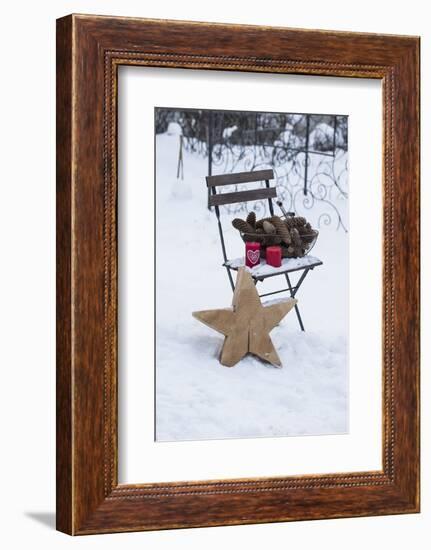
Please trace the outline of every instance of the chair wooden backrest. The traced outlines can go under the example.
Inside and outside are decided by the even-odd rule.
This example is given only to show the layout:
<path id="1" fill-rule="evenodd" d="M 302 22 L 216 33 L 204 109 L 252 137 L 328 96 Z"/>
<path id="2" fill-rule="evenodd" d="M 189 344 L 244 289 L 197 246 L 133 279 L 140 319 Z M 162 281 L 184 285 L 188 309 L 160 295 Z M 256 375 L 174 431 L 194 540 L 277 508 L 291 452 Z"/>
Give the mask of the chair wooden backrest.
<path id="1" fill-rule="evenodd" d="M 272 206 L 272 198 L 275 198 L 277 195 L 275 187 L 270 187 L 269 181 L 274 178 L 273 169 L 227 174 L 206 177 L 207 187 L 211 189 L 212 193 L 208 197 L 208 206 L 218 206 L 243 202 L 267 199 L 270 201 L 270 210 Z M 265 181 L 266 187 L 257 189 L 248 190 L 225 193 L 217 193 L 217 187 L 246 183 L 258 182 L 259 181 Z"/>
<path id="2" fill-rule="evenodd" d="M 208 207 L 214 207 L 218 222 L 219 231 L 223 254 L 225 263 L 228 261 L 227 257 L 222 226 L 220 219 L 220 206 L 244 202 L 264 200 L 268 200 L 270 216 L 274 215 L 272 199 L 277 197 L 276 187 L 270 187 L 270 180 L 275 178 L 272 169 L 226 174 L 206 177 L 206 181 L 209 192 L 208 197 Z M 265 187 L 256 189 L 247 190 L 223 193 L 218 193 L 217 188 L 228 185 L 232 185 L 257 182 L 265 181 Z"/>

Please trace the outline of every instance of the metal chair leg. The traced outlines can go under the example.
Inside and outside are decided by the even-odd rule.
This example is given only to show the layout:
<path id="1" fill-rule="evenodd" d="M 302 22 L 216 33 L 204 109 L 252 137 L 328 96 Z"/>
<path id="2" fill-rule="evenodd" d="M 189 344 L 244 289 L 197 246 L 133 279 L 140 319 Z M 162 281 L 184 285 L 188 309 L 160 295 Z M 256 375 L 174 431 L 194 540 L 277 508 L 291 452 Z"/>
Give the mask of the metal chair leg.
<path id="1" fill-rule="evenodd" d="M 234 284 L 230 268 L 227 265 L 226 267 L 225 265 L 228 276 L 233 293 L 235 289 L 235 284 Z"/>
<path id="2" fill-rule="evenodd" d="M 285 273 L 286 280 L 288 285 L 290 294 L 292 298 L 294 298 L 301 285 L 305 278 L 309 270 L 310 269 L 305 269 L 298 282 L 296 285 L 295 290 L 292 290 L 292 287 L 288 273 Z M 297 305 L 294 306 L 294 307 L 300 327 L 301 331 L 305 331 L 304 325 Z"/>

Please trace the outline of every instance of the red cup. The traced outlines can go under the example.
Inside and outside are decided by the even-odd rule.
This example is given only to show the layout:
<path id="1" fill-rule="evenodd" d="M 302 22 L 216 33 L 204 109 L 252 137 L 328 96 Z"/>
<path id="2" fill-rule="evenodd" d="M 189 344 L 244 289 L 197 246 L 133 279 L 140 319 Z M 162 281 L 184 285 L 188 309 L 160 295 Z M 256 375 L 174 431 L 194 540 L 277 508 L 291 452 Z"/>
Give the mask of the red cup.
<path id="1" fill-rule="evenodd" d="M 266 248 L 266 263 L 274 267 L 280 267 L 281 265 L 281 247 L 279 246 L 270 246 Z"/>
<path id="2" fill-rule="evenodd" d="M 246 242 L 245 262 L 247 267 L 251 267 L 252 268 L 260 264 L 260 243 L 256 242 Z"/>

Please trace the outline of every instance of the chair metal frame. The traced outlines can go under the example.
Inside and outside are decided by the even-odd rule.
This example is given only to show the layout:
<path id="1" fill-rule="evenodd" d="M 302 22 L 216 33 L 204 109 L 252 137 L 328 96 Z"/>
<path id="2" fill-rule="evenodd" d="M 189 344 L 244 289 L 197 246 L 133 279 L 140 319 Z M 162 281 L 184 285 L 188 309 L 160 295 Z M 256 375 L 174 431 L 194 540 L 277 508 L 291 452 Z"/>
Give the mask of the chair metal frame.
<path id="1" fill-rule="evenodd" d="M 274 215 L 273 199 L 277 197 L 276 187 L 270 187 L 270 180 L 274 179 L 273 169 L 211 176 L 206 177 L 208 191 L 208 208 L 214 208 L 217 219 L 219 235 L 221 244 L 224 261 L 223 265 L 226 269 L 230 284 L 233 292 L 235 287 L 231 271 L 237 271 L 238 267 L 233 267 L 228 259 L 220 212 L 220 206 L 244 202 L 249 202 L 259 200 L 268 200 L 268 204 L 270 215 Z M 256 285 L 268 278 L 279 275 L 284 275 L 288 287 L 262 294 L 258 294 L 261 298 L 285 292 L 289 293 L 290 297 L 294 298 L 299 290 L 309 272 L 324 262 L 317 260 L 310 265 L 287 269 L 285 271 L 255 276 L 251 270 L 251 274 Z M 265 182 L 265 186 L 257 189 L 229 192 L 225 193 L 218 193 L 217 188 L 223 186 L 259 182 Z M 289 274 L 296 271 L 303 271 L 296 284 L 292 285 Z M 295 305 L 296 316 L 301 330 L 305 330 L 298 305 Z"/>

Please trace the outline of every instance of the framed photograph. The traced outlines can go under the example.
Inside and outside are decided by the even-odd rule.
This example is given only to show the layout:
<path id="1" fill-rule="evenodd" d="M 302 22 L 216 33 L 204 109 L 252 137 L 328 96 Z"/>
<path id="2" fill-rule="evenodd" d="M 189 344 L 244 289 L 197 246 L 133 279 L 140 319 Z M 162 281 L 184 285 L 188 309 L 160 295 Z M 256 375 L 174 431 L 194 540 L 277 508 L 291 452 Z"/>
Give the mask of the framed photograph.
<path id="1" fill-rule="evenodd" d="M 92 16 L 71 15 L 57 20 L 57 528 L 70 535 L 419 512 L 419 37 Z"/>

